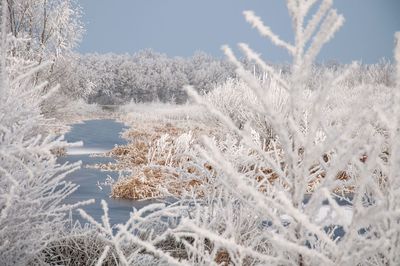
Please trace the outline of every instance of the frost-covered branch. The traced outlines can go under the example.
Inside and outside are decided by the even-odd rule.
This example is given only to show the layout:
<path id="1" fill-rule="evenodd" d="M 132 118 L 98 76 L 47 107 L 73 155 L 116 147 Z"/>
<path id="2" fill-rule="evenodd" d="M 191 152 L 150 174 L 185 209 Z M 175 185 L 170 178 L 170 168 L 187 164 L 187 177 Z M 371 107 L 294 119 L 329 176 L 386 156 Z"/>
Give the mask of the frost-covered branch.
<path id="1" fill-rule="evenodd" d="M 267 37 L 276 45 L 285 48 L 290 54 L 294 54 L 295 52 L 295 48 L 290 44 L 282 40 L 281 40 L 279 36 L 273 33 L 269 27 L 264 25 L 260 18 L 255 15 L 253 11 L 244 11 L 243 13 L 245 17 L 245 18 L 253 27 L 257 29 L 262 36 Z"/>

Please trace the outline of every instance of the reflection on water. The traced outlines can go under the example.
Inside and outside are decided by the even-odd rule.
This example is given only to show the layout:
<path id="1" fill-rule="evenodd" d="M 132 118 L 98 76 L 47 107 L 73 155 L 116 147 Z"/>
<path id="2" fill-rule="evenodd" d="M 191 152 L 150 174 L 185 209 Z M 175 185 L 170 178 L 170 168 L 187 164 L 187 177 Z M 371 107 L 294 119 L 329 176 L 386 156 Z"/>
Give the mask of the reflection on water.
<path id="1" fill-rule="evenodd" d="M 109 149 L 92 148 L 76 147 L 71 147 L 67 149 L 67 155 L 79 155 L 94 154 L 98 154 L 107 152 Z"/>
<path id="2" fill-rule="evenodd" d="M 101 171 L 97 169 L 87 168 L 86 166 L 91 164 L 112 162 L 113 158 L 95 157 L 89 157 L 90 153 L 98 153 L 110 150 L 116 145 L 121 145 L 127 142 L 121 138 L 120 134 L 124 129 L 124 125 L 113 120 L 88 120 L 83 123 L 73 125 L 72 130 L 65 135 L 66 141 L 71 142 L 83 141 L 83 146 L 71 148 L 67 152 L 68 155 L 58 159 L 59 163 L 82 161 L 82 168 L 68 175 L 65 179 L 79 185 L 79 188 L 70 196 L 66 199 L 65 203 L 74 203 L 84 200 L 95 199 L 95 203 L 82 208 L 96 220 L 100 221 L 103 214 L 100 203 L 103 198 L 108 203 L 110 220 L 112 224 L 125 222 L 129 218 L 129 214 L 134 207 L 138 209 L 155 201 L 154 200 L 136 201 L 117 199 L 113 199 L 109 197 L 110 191 L 110 187 L 106 186 L 99 187 L 97 183 L 103 183 L 106 179 L 108 175 L 115 179 L 118 177 L 118 173 Z M 74 211 L 73 218 L 84 222 L 76 211 Z"/>

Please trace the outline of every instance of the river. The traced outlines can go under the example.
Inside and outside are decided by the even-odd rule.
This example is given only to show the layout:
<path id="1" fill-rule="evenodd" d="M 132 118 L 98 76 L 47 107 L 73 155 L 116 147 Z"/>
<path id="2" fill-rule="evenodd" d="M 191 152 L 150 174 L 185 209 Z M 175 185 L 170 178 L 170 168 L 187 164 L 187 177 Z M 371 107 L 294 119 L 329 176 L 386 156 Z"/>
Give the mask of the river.
<path id="1" fill-rule="evenodd" d="M 79 147 L 74 147 L 67 150 L 67 155 L 57 159 L 59 163 L 82 161 L 82 168 L 68 175 L 65 179 L 79 185 L 79 188 L 65 200 L 65 203 L 74 203 L 84 200 L 95 199 L 95 203 L 82 208 L 97 221 L 101 222 L 101 217 L 103 213 L 100 203 L 103 198 L 108 204 L 110 221 L 112 225 L 119 223 L 124 223 L 129 217 L 129 213 L 135 208 L 139 209 L 142 207 L 155 202 L 155 200 L 150 200 L 136 201 L 110 198 L 110 187 L 97 185 L 105 182 L 108 175 L 117 180 L 118 173 L 110 171 L 101 171 L 98 169 L 89 168 L 86 166 L 98 163 L 103 163 L 112 162 L 114 159 L 107 157 L 93 157 L 89 154 L 98 153 L 102 153 L 110 150 L 116 145 L 122 145 L 127 142 L 121 137 L 121 133 L 125 128 L 124 124 L 118 122 L 110 119 L 104 119 L 100 120 L 88 120 L 78 124 L 74 124 L 69 132 L 65 134 L 66 141 L 71 142 L 83 141 L 83 146 Z M 73 219 L 81 222 L 85 222 L 75 210 L 73 213 Z"/>
<path id="2" fill-rule="evenodd" d="M 104 119 L 102 120 L 88 120 L 78 124 L 74 124 L 71 129 L 65 136 L 66 141 L 71 142 L 83 141 L 83 146 L 69 149 L 66 156 L 61 157 L 57 160 L 60 163 L 82 161 L 82 168 L 68 175 L 65 179 L 79 185 L 79 188 L 65 200 L 65 203 L 74 203 L 84 200 L 95 199 L 95 203 L 82 208 L 97 221 L 101 223 L 101 218 L 103 211 L 100 205 L 101 200 L 104 199 L 108 204 L 110 221 L 112 225 L 123 223 L 128 220 L 130 213 L 134 208 L 139 209 L 149 204 L 157 202 L 156 200 L 146 200 L 138 201 L 110 198 L 110 186 L 101 186 L 97 185 L 104 182 L 108 175 L 114 179 L 118 178 L 118 173 L 111 171 L 100 171 L 102 170 L 86 167 L 94 164 L 112 162 L 114 159 L 107 157 L 93 157 L 89 154 L 98 153 L 103 153 L 110 150 L 116 145 L 121 145 L 126 144 L 126 140 L 120 137 L 125 128 L 123 124 L 110 119 Z M 315 219 L 325 219 L 330 207 L 326 206 L 322 207 L 319 214 Z M 334 238 L 344 236 L 343 227 L 335 228 Z M 84 223 L 85 222 L 75 210 L 73 213 L 73 219 Z M 346 215 L 349 221 L 352 219 L 350 213 Z M 348 205 L 344 202 L 338 201 L 339 205 Z M 268 226 L 269 221 L 264 224 Z"/>

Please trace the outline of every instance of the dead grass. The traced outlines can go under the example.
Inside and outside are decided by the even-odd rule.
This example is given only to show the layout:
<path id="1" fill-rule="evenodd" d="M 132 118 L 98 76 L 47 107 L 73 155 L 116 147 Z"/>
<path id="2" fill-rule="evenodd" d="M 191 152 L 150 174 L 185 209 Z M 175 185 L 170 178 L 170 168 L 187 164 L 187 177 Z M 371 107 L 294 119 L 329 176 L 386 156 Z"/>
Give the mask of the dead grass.
<path id="1" fill-rule="evenodd" d="M 103 170 L 121 171 L 120 170 L 131 172 L 129 176 L 120 179 L 112 185 L 111 193 L 112 197 L 137 200 L 161 197 L 166 195 L 171 196 L 180 196 L 184 193 L 193 192 L 198 196 L 204 196 L 204 188 L 207 184 L 208 180 L 207 175 L 211 174 L 215 171 L 209 164 L 205 164 L 199 167 L 189 155 L 182 154 L 182 147 L 177 147 L 180 138 L 185 134 L 183 141 L 191 140 L 184 145 L 183 149 L 190 149 L 193 144 L 200 135 L 204 134 L 204 130 L 201 130 L 199 126 L 195 126 L 190 128 L 185 128 L 174 126 L 169 122 L 161 124 L 155 124 L 145 123 L 134 129 L 126 132 L 122 135 L 129 140 L 129 144 L 122 146 L 118 146 L 111 150 L 107 155 L 116 159 L 116 163 L 101 164 L 94 166 Z M 205 175 L 203 169 L 206 169 L 207 173 Z M 186 133 L 189 131 L 195 133 Z M 180 148 L 180 152 L 176 151 Z"/>
<path id="2" fill-rule="evenodd" d="M 161 197 L 167 195 L 179 196 L 186 192 L 196 191 L 197 195 L 204 195 L 204 189 L 209 183 L 208 177 L 217 175 L 212 166 L 206 163 L 196 166 L 193 162 L 194 158 L 178 154 L 174 147 L 177 138 L 190 130 L 195 143 L 202 134 L 220 137 L 217 129 L 196 123 L 185 123 L 179 120 L 163 120 L 147 115 L 145 119 L 139 118 L 132 122 L 132 129 L 122 135 L 129 141 L 128 145 L 115 147 L 108 155 L 116 159 L 117 163 L 104 164 L 96 166 L 105 170 L 127 170 L 133 173 L 129 176 L 121 179 L 114 183 L 112 189 L 112 197 L 135 199 L 134 200 Z M 258 188 L 261 192 L 267 192 L 267 187 L 278 182 L 285 186 L 283 179 L 270 168 L 266 167 L 252 168 L 245 170 L 259 183 Z M 349 192 L 353 191 L 351 175 L 345 171 L 339 171 L 336 176 L 338 180 L 342 181 L 343 185 L 335 189 L 335 192 Z M 311 194 L 327 174 L 316 167 L 316 169 L 310 169 L 310 175 L 315 175 L 310 181 L 307 190 Z M 159 140 L 165 135 L 169 135 L 164 148 L 160 148 Z M 364 163 L 368 157 L 364 155 L 359 159 Z M 330 156 L 324 155 L 323 160 L 327 163 Z M 204 175 L 204 169 L 209 173 Z"/>
<path id="3" fill-rule="evenodd" d="M 147 166 L 141 168 L 139 173 L 136 174 L 129 177 L 118 180 L 115 184 L 113 184 L 111 193 L 113 197 L 137 200 L 161 197 L 167 195 L 176 196 L 180 196 L 184 193 L 194 191 L 197 196 L 204 196 L 204 186 L 207 181 L 199 176 L 199 177 L 194 176 L 193 178 L 181 178 L 179 174 L 171 168 L 161 167 L 162 166 L 152 167 Z M 191 172 L 190 167 L 186 171 Z"/>
<path id="4" fill-rule="evenodd" d="M 282 180 L 276 172 L 269 168 L 263 167 L 258 167 L 252 166 L 248 169 L 254 174 L 256 180 L 259 184 L 258 188 L 260 192 L 267 192 L 267 183 L 272 185 L 276 182 L 281 182 Z M 335 178 L 336 180 L 340 181 L 341 185 L 333 189 L 334 194 L 349 194 L 354 192 L 355 188 L 354 181 L 356 177 L 352 176 L 347 170 L 337 171 Z M 326 172 L 322 170 L 318 165 L 316 165 L 309 169 L 310 176 L 314 176 L 308 184 L 307 193 L 313 193 L 318 186 L 323 180 L 326 176 Z M 360 162 L 365 163 L 369 157 L 367 155 L 362 155 L 359 159 Z M 322 157 L 325 163 L 329 162 L 330 158 L 326 154 Z M 380 175 L 378 182 L 381 184 L 383 184 L 386 178 Z M 282 186 L 285 187 L 289 187 L 283 181 Z M 282 162 L 282 166 L 284 169 L 284 165 Z"/>
<path id="5" fill-rule="evenodd" d="M 61 157 L 66 155 L 67 154 L 66 149 L 65 147 L 56 147 L 58 148 L 51 149 L 50 152 L 54 155 L 58 157 Z"/>
<path id="6" fill-rule="evenodd" d="M 199 166 L 193 163 L 194 158 L 185 155 L 177 154 L 175 145 L 178 138 L 189 130 L 184 128 L 174 126 L 168 122 L 161 125 L 147 125 L 125 132 L 123 136 L 130 141 L 128 145 L 115 147 L 108 155 L 116 159 L 118 163 L 113 163 L 98 165 L 99 168 L 106 170 L 128 170 L 133 173 L 128 177 L 122 178 L 112 185 L 112 196 L 118 198 L 132 199 L 137 200 L 161 197 L 166 195 L 179 196 L 186 192 L 195 192 L 197 196 L 203 196 L 205 192 L 205 187 L 210 184 L 208 176 L 215 176 L 215 171 L 211 165 L 207 163 Z M 283 182 L 279 175 L 270 168 L 252 166 L 248 170 L 259 184 L 258 189 L 262 192 L 267 192 L 267 185 L 272 185 L 276 182 Z M 315 174 L 315 176 L 309 183 L 308 192 L 311 193 L 326 175 L 323 171 L 319 172 L 318 168 L 314 169 L 310 169 L 310 175 Z M 336 178 L 344 183 L 343 188 L 338 188 L 334 191 L 351 191 L 352 187 L 344 184 L 351 179 L 350 175 L 344 171 L 339 171 Z M 205 133 L 199 127 L 195 127 L 193 137 L 195 141 L 200 135 Z M 366 158 L 364 155 L 360 160 L 365 163 Z M 323 156 L 324 161 L 328 160 L 328 156 Z M 203 174 L 206 169 L 207 175 Z"/>
<path id="7" fill-rule="evenodd" d="M 121 198 L 137 200 L 149 198 L 154 198 L 162 196 L 154 180 L 147 181 L 149 180 L 142 180 L 136 177 L 130 177 L 132 178 L 127 178 L 119 181 L 113 185 L 112 190 L 112 196 L 117 198 Z"/>
<path id="8" fill-rule="evenodd" d="M 218 265 L 229 266 L 227 265 L 232 265 L 232 262 L 229 254 L 226 250 L 222 249 L 219 249 L 217 253 L 214 260 Z"/>

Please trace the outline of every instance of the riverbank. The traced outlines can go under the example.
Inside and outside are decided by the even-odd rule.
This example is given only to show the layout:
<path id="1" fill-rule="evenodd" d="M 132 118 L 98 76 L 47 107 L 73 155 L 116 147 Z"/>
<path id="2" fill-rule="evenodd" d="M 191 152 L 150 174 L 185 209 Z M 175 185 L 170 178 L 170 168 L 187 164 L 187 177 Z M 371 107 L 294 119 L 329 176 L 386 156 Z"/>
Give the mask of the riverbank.
<path id="1" fill-rule="evenodd" d="M 111 195 L 115 198 L 120 198 L 138 200 L 168 197 L 179 197 L 188 192 L 192 192 L 202 196 L 213 169 L 209 166 L 209 172 L 200 172 L 206 166 L 206 162 L 199 161 L 194 147 L 199 144 L 201 135 L 217 136 L 218 127 L 207 121 L 207 117 L 204 112 L 199 106 L 191 105 L 150 104 L 136 104 L 121 107 L 121 119 L 129 129 L 124 132 L 122 136 L 127 140 L 127 144 L 116 147 L 106 155 L 116 159 L 116 162 L 96 164 L 96 167 L 105 170 L 111 170 L 124 171 L 125 175 L 120 177 L 112 186 Z"/>
<path id="2" fill-rule="evenodd" d="M 55 134 L 65 134 L 71 130 L 71 125 L 81 123 L 86 120 L 91 120 L 112 119 L 117 120 L 121 116 L 119 110 L 120 106 L 113 106 L 111 109 L 110 106 L 105 106 L 94 104 L 89 104 L 81 100 L 68 102 L 68 105 L 62 107 L 56 110 L 49 115 L 44 114 L 46 118 L 52 120 L 52 127 L 50 130 Z"/>

